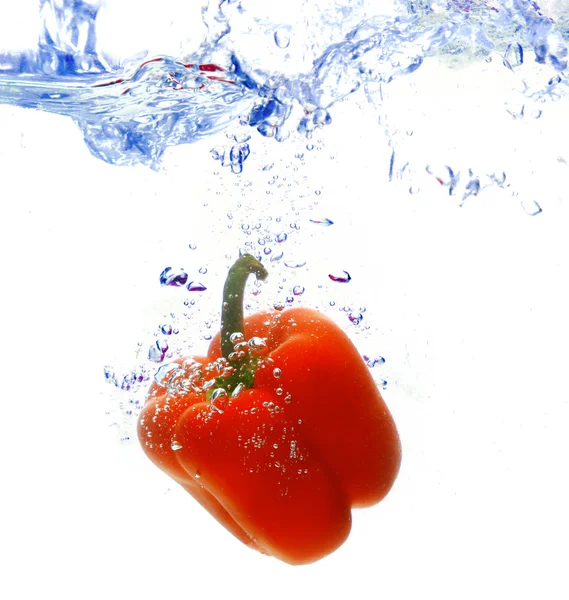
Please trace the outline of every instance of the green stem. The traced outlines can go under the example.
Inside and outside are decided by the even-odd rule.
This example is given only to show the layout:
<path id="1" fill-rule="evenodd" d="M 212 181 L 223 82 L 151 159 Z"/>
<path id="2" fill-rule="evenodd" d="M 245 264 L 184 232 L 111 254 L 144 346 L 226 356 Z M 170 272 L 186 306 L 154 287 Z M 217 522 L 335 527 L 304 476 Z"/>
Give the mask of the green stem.
<path id="1" fill-rule="evenodd" d="M 268 273 L 261 263 L 251 255 L 243 254 L 230 268 L 225 283 L 223 293 L 223 300 L 221 316 L 221 352 L 223 357 L 227 359 L 234 351 L 234 343 L 230 340 L 232 333 L 244 333 L 243 299 L 245 287 L 248 277 L 253 273 L 259 280 L 265 280 Z M 233 389 L 240 381 L 249 387 L 253 379 L 255 365 L 251 364 L 251 357 L 247 354 L 243 359 L 230 362 L 236 369 L 235 375 L 227 379 L 224 386 Z"/>

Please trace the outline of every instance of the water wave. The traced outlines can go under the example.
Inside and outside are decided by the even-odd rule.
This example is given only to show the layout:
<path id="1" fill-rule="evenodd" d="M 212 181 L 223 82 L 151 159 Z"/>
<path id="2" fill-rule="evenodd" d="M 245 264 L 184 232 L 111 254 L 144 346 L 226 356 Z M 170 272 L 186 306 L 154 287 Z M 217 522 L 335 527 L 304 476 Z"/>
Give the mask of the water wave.
<path id="1" fill-rule="evenodd" d="M 285 11 L 251 0 L 211 0 L 201 13 L 205 26 L 203 40 L 193 40 L 193 50 L 176 57 L 160 55 L 121 61 L 107 55 L 97 42 L 97 19 L 101 6 L 98 0 L 41 0 L 41 30 L 37 48 L 0 55 L 0 102 L 70 116 L 78 125 L 93 156 L 116 165 L 144 164 L 157 168 L 167 147 L 197 141 L 236 123 L 282 142 L 295 132 L 307 136 L 332 122 L 334 104 L 363 87 L 387 85 L 398 77 L 411 75 L 427 60 L 436 56 L 459 58 L 465 63 L 501 58 L 506 68 L 516 69 L 529 55 L 552 70 L 548 86 L 527 93 L 540 98 L 567 94 L 569 8 L 558 8 L 549 0 L 549 15 L 531 0 L 394 0 L 380 4 L 366 0 L 325 0 L 309 2 L 290 0 Z M 249 153 L 245 132 L 231 149 L 216 157 L 239 173 Z M 381 94 L 367 94 L 371 102 L 381 103 Z"/>

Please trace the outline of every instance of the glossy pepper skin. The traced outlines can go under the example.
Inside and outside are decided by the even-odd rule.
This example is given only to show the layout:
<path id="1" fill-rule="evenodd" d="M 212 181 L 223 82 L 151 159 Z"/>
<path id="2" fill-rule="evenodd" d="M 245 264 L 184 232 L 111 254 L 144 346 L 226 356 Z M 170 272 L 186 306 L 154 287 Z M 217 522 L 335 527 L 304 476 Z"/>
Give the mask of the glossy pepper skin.
<path id="1" fill-rule="evenodd" d="M 231 332 L 239 331 L 248 340 L 265 339 L 266 347 L 260 358 L 252 359 L 249 352 L 233 361 L 237 368 L 229 379 L 218 378 L 214 387 L 226 387 L 229 393 L 213 400 L 210 394 L 203 391 L 176 392 L 153 382 L 139 419 L 139 440 L 150 459 L 179 483 L 240 540 L 258 550 L 291 564 L 304 564 L 318 560 L 338 548 L 346 539 L 351 529 L 351 508 L 370 506 L 380 501 L 391 489 L 400 467 L 401 448 L 395 424 L 365 363 L 345 333 L 331 320 L 315 310 L 303 308 L 257 313 L 243 320 L 240 312 L 244 282 L 238 294 L 224 293 L 224 308 L 237 298 L 237 315 L 222 316 L 222 331 L 211 342 L 207 356 L 193 359 L 203 365 L 212 364 L 231 349 L 228 339 Z M 256 260 L 245 254 L 235 264 L 247 265 L 245 278 L 251 271 L 262 277 L 267 274 Z"/>

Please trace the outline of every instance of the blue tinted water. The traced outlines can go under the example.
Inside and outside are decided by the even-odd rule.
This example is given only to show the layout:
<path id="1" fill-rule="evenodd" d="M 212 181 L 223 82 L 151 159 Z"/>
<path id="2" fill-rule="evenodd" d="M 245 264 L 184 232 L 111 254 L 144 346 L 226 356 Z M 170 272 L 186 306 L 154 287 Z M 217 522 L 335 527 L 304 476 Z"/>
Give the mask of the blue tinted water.
<path id="1" fill-rule="evenodd" d="M 555 21 L 530 0 L 395 0 L 380 3 L 363 0 L 330 0 L 314 3 L 292 2 L 289 10 L 272 9 L 252 0 L 212 0 L 202 12 L 204 34 L 198 45 L 194 39 L 191 47 L 200 49 L 180 56 L 148 56 L 119 61 L 106 53 L 97 43 L 97 20 L 101 5 L 100 0 L 41 0 L 41 31 L 36 48 L 0 54 L 0 102 L 69 116 L 77 123 L 93 156 L 116 165 L 144 164 L 157 168 L 167 147 L 197 141 L 238 122 L 242 124 L 244 132 L 233 147 L 214 157 L 239 174 L 249 154 L 249 134 L 266 136 L 282 142 L 295 131 L 310 138 L 314 130 L 331 124 L 334 104 L 363 87 L 384 86 L 401 76 L 411 76 L 432 55 L 460 56 L 467 62 L 490 60 L 499 51 L 505 67 L 512 70 L 524 62 L 529 51 L 533 60 L 551 67 L 550 85 L 531 92 L 534 97 L 566 93 L 569 28 L 569 9 L 557 10 Z M 381 94 L 368 95 L 370 102 L 381 103 Z"/>

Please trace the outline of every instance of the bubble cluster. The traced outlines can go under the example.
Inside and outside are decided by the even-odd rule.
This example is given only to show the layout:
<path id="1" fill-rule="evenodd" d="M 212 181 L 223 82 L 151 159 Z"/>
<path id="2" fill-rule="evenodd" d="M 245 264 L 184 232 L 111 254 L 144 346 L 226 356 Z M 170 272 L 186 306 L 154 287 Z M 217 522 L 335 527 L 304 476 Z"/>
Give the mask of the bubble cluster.
<path id="1" fill-rule="evenodd" d="M 200 362 L 193 358 L 189 358 L 176 362 L 162 365 L 156 372 L 154 378 L 155 383 L 173 397 L 180 397 L 189 393 L 197 395 L 204 395 L 209 401 L 213 410 L 223 414 L 223 407 L 225 403 L 240 396 L 247 387 L 241 382 L 228 390 L 226 386 L 230 377 L 236 374 L 238 368 L 235 367 L 236 361 L 246 361 L 245 366 L 250 369 L 255 369 L 268 367 L 273 369 L 274 378 L 279 378 L 282 374 L 281 368 L 274 368 L 274 361 L 266 355 L 267 349 L 267 340 L 256 336 L 247 340 L 241 332 L 235 332 L 230 336 L 230 340 L 233 345 L 233 352 L 226 358 L 220 357 L 210 362 Z M 277 395 L 282 394 L 282 389 L 276 389 Z"/>

